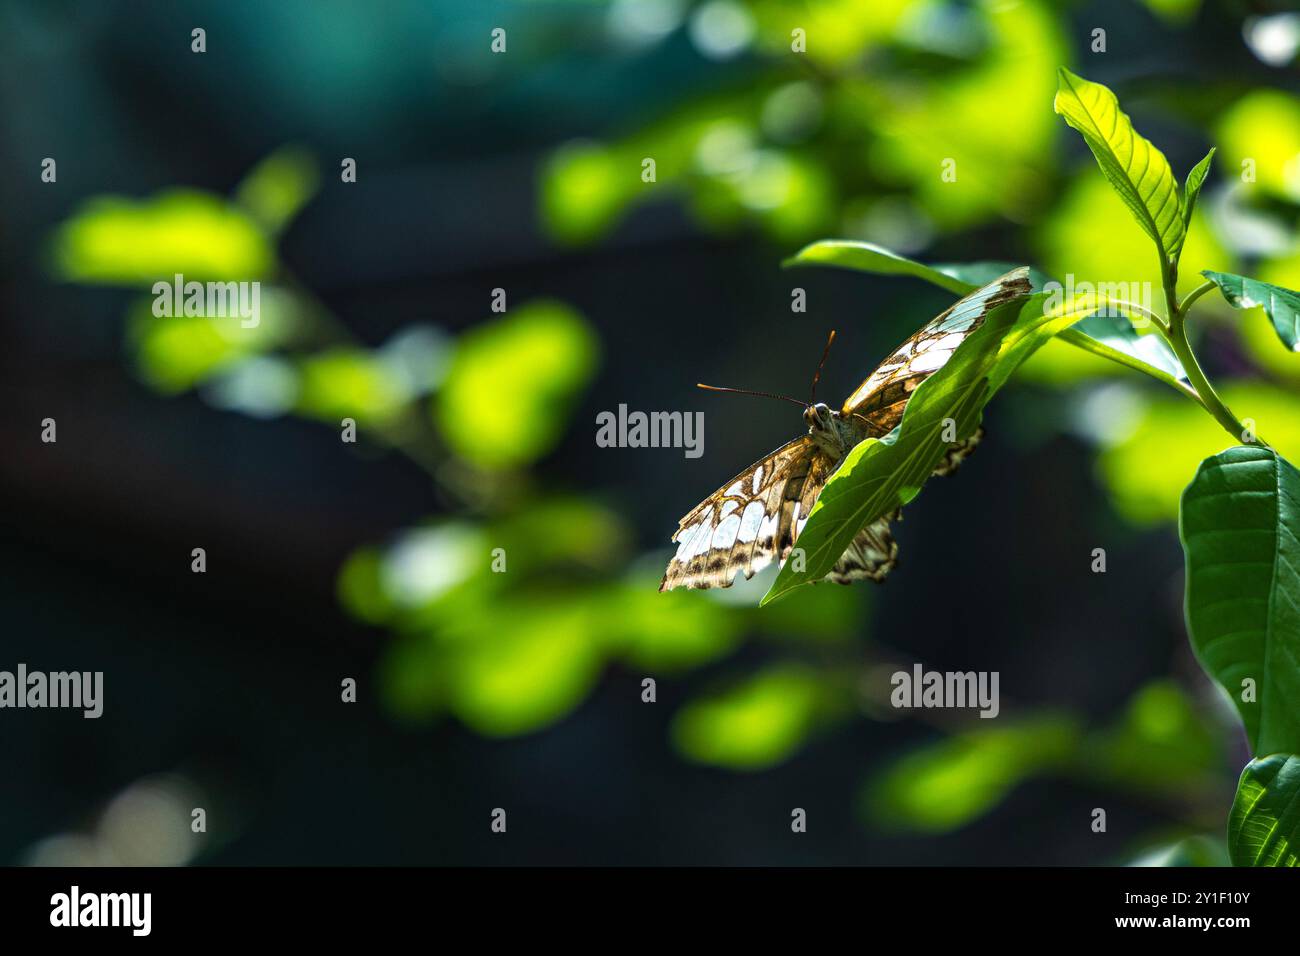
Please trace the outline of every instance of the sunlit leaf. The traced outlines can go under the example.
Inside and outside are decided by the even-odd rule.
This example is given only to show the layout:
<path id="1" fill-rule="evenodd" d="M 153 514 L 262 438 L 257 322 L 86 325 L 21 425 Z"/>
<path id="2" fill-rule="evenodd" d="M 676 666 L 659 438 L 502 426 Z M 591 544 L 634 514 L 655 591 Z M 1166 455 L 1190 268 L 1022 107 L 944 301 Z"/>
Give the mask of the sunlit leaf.
<path id="1" fill-rule="evenodd" d="M 1252 760 L 1243 771 L 1229 818 L 1228 847 L 1233 866 L 1300 867 L 1300 755 L 1278 753 Z"/>
<path id="2" fill-rule="evenodd" d="M 1143 230 L 1157 245 L 1163 257 L 1171 255 L 1182 246 L 1185 229 L 1180 207 L 1177 183 L 1163 154 L 1135 130 L 1128 116 L 1120 110 L 1117 98 L 1106 86 L 1085 80 L 1062 67 L 1059 71 L 1059 89 L 1053 106 L 1083 138 L 1096 158 L 1103 173 Z"/>
<path id="3" fill-rule="evenodd" d="M 1272 323 L 1278 337 L 1287 348 L 1293 351 L 1300 351 L 1300 293 L 1261 281 L 1233 274 L 1204 270 L 1202 274 L 1217 285 L 1225 298 L 1234 308 L 1246 310 L 1261 306 Z"/>
<path id="4" fill-rule="evenodd" d="M 608 636 L 629 663 L 648 672 L 657 674 L 679 672 L 720 658 L 733 650 L 741 638 L 742 616 L 722 605 L 685 591 L 657 592 L 657 578 L 632 579 L 626 585 L 610 590 L 606 597 Z"/>
<path id="5" fill-rule="evenodd" d="M 542 170 L 540 194 L 542 221 L 551 235 L 564 242 L 579 243 L 598 238 L 612 225 L 640 183 L 638 166 L 627 167 L 626 157 L 598 143 L 582 142 L 564 146 L 551 156 Z"/>
<path id="6" fill-rule="evenodd" d="M 806 246 L 782 264 L 788 267 L 811 265 L 827 265 L 880 274 L 908 275 L 918 277 L 960 295 L 964 295 L 978 287 L 919 262 L 906 258 L 869 242 L 842 240 L 822 240 Z"/>
<path id="7" fill-rule="evenodd" d="M 1208 154 L 1189 171 L 1185 182 L 1183 198 L 1182 215 L 1185 237 L 1186 231 L 1190 230 L 1194 209 L 1201 190 L 1209 171 L 1210 165 L 1216 150 L 1212 147 Z M 1181 241 L 1178 248 L 1174 250 L 1176 255 L 1181 249 Z"/>
<path id="8" fill-rule="evenodd" d="M 558 303 L 542 302 L 525 305 L 464 333 L 440 393 L 432 400 L 438 426 L 452 449 L 465 460 L 487 469 L 505 469 L 526 465 L 551 450 L 560 439 L 576 400 L 594 372 L 597 355 L 596 337 L 576 312 Z"/>
<path id="9" fill-rule="evenodd" d="M 301 384 L 298 406 L 303 413 L 336 424 L 345 418 L 353 418 L 360 426 L 389 419 L 398 412 L 410 397 L 403 386 L 373 354 L 359 349 L 337 348 L 305 358 L 299 364 Z"/>
<path id="10" fill-rule="evenodd" d="M 475 639 L 457 641 L 447 657 L 449 707 L 456 716 L 475 731 L 488 736 L 512 736 L 541 729 L 567 714 L 587 695 L 599 675 L 605 657 L 599 620 L 583 604 L 558 598 L 513 602 L 492 612 L 484 611 L 474 628 Z"/>
<path id="11" fill-rule="evenodd" d="M 677 750 L 690 760 L 736 770 L 761 770 L 783 762 L 802 745 L 828 706 L 827 691 L 815 674 L 799 666 L 783 665 L 766 670 L 724 692 L 687 704 L 675 715 L 672 726 L 672 737 Z"/>
<path id="12" fill-rule="evenodd" d="M 1237 446 L 1204 461 L 1183 496 L 1179 526 L 1187 562 L 1186 616 L 1192 644 L 1201 663 L 1226 692 L 1242 718 L 1255 755 L 1300 751 L 1300 669 L 1294 665 L 1300 658 L 1300 472 L 1268 448 Z"/>
<path id="13" fill-rule="evenodd" d="M 1079 742 L 1079 729 L 1071 719 L 1048 716 L 1008 726 L 981 726 L 922 748 L 899 759 L 869 784 L 864 795 L 864 808 L 870 819 L 881 828 L 946 832 L 957 829 L 992 809 L 1015 787 L 1033 775 L 1061 767 L 1067 762 Z"/>
<path id="14" fill-rule="evenodd" d="M 188 281 L 230 280 L 251 281 L 263 278 L 274 267 L 275 255 L 260 227 L 248 214 L 219 196 L 188 189 L 174 189 L 140 201 L 110 195 L 89 200 L 58 228 L 53 238 L 52 253 L 55 270 L 62 277 L 77 282 L 146 285 L 170 280 L 179 273 Z"/>
<path id="15" fill-rule="evenodd" d="M 1129 319 L 1110 313 L 1091 315 L 1058 335 L 1059 339 L 1075 347 L 1151 376 L 1180 391 L 1192 394 L 1185 371 L 1166 339 L 1158 334 L 1139 334 Z"/>

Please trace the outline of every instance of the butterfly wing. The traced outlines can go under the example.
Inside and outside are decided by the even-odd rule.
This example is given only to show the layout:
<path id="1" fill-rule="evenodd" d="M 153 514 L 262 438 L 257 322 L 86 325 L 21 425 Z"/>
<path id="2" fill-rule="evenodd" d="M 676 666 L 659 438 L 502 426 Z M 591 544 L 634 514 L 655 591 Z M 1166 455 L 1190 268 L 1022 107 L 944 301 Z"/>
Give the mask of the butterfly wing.
<path id="1" fill-rule="evenodd" d="M 749 577 L 775 560 L 784 562 L 820 491 L 837 463 L 808 436 L 801 436 L 750 466 L 682 518 L 672 540 L 679 545 L 661 583 L 660 591 L 681 587 L 693 588 L 730 587 L 737 572 Z"/>
<path id="2" fill-rule="evenodd" d="M 898 546 L 890 532 L 890 521 L 901 518 L 901 512 L 896 510 L 892 515 L 887 515 L 868 525 L 858 533 L 832 570 L 826 575 L 826 579 L 841 584 L 849 584 L 857 580 L 869 579 L 880 583 L 897 564 Z"/>
<path id="3" fill-rule="evenodd" d="M 982 325 L 987 314 L 997 307 L 1029 294 L 1031 290 L 1027 268 L 1021 266 L 960 300 L 903 342 L 858 388 L 843 404 L 841 415 L 854 416 L 866 424 L 871 436 L 885 435 L 900 423 L 906 403 L 917 387 L 946 363 L 958 346 Z"/>

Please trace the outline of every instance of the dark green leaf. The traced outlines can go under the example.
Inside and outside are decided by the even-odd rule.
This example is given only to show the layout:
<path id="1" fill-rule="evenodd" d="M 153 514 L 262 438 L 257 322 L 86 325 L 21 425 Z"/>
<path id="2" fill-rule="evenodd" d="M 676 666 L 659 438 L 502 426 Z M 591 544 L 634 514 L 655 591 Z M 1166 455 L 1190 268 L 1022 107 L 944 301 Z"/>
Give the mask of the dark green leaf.
<path id="1" fill-rule="evenodd" d="M 1180 528 L 1187 564 L 1186 615 L 1193 647 L 1204 668 L 1221 684 L 1237 707 L 1256 755 L 1300 751 L 1300 590 L 1300 472 L 1268 448 L 1237 446 L 1203 461 L 1181 501 Z"/>
<path id="2" fill-rule="evenodd" d="M 1243 771 L 1229 818 L 1228 841 L 1231 862 L 1236 866 L 1294 867 L 1300 865 L 1300 755 L 1278 753 L 1253 760 Z"/>
<path id="3" fill-rule="evenodd" d="M 1243 309 L 1262 307 L 1270 319 L 1279 338 L 1291 351 L 1300 351 L 1300 293 L 1267 283 L 1237 275 L 1204 270 L 1202 274 L 1220 288 L 1224 297 L 1234 308 Z"/>

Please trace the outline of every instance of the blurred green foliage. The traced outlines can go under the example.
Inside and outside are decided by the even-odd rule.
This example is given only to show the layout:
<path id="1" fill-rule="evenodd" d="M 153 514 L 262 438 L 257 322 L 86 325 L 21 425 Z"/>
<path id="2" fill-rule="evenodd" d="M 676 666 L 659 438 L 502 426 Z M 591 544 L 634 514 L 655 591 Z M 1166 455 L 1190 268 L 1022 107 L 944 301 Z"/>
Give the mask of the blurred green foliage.
<path id="1" fill-rule="evenodd" d="M 1169 798 L 1213 790 L 1223 757 L 1217 729 L 1175 683 L 1161 680 L 1140 688 L 1115 724 L 1095 730 L 1085 729 L 1076 718 L 1061 714 L 1026 715 L 1013 722 L 983 723 L 900 757 L 865 785 L 862 810 L 879 827 L 939 833 L 963 827 L 996 806 L 1018 785 L 1038 775 L 1067 775 L 1137 794 L 1153 793 Z"/>
<path id="2" fill-rule="evenodd" d="M 531 303 L 491 322 L 476 327 L 461 337 L 447 376 L 434 401 L 434 413 L 442 433 L 455 453 L 470 463 L 488 469 L 512 468 L 529 464 L 553 448 L 567 426 L 572 407 L 594 372 L 598 347 L 594 335 L 577 313 L 558 302 Z"/>

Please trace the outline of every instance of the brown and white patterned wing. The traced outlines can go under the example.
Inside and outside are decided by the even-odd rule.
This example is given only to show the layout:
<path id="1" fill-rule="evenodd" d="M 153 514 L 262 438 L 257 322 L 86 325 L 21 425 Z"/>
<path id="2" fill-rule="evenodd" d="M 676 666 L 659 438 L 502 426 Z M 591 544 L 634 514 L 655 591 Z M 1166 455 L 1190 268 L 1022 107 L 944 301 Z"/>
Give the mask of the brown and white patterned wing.
<path id="1" fill-rule="evenodd" d="M 890 532 L 890 521 L 901 518 L 901 513 L 896 510 L 893 514 L 885 516 L 864 528 L 858 533 L 832 570 L 826 575 L 824 579 L 845 585 L 864 578 L 880 583 L 897 564 L 898 546 Z"/>
<path id="2" fill-rule="evenodd" d="M 660 586 L 661 591 L 680 587 L 693 588 L 730 587 L 737 572 L 749 577 L 775 560 L 784 562 L 822 487 L 837 464 L 807 435 L 790 442 L 742 472 L 682 518 L 672 540 L 679 545 Z"/>
<path id="3" fill-rule="evenodd" d="M 869 434 L 878 437 L 888 433 L 901 421 L 905 405 L 919 385 L 947 362 L 957 347 L 980 327 L 988 313 L 999 306 L 1029 294 L 1031 290 L 1027 268 L 1021 267 L 1008 273 L 962 299 L 902 343 L 858 388 L 843 404 L 841 415 L 856 416 L 867 425 Z"/>

